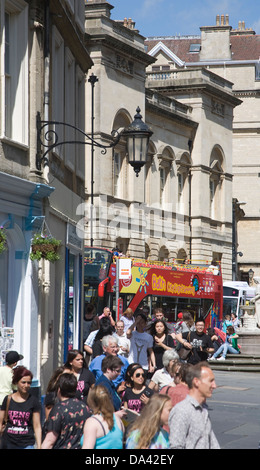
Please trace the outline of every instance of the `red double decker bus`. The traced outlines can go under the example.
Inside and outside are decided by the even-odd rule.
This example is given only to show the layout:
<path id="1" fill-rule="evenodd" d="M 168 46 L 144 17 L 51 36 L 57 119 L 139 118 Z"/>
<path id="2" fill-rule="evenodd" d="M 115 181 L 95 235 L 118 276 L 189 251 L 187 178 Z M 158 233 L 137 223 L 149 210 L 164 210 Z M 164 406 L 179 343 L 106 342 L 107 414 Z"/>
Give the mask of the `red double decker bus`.
<path id="1" fill-rule="evenodd" d="M 128 279 L 118 279 L 117 274 L 120 258 L 115 258 L 112 251 L 106 249 L 85 247 L 85 302 L 95 303 L 98 313 L 107 305 L 114 311 L 117 319 L 119 312 L 116 302 L 116 292 L 119 292 L 119 303 L 122 311 L 129 307 L 134 311 L 138 308 L 148 306 L 151 313 L 155 307 L 161 307 L 169 322 L 176 322 L 178 313 L 184 310 L 189 310 L 194 318 L 203 317 L 207 327 L 219 326 L 222 320 L 223 304 L 223 285 L 220 265 L 216 267 L 204 262 L 191 262 L 183 264 L 176 260 L 172 263 L 158 262 L 131 258 L 131 273 Z"/>

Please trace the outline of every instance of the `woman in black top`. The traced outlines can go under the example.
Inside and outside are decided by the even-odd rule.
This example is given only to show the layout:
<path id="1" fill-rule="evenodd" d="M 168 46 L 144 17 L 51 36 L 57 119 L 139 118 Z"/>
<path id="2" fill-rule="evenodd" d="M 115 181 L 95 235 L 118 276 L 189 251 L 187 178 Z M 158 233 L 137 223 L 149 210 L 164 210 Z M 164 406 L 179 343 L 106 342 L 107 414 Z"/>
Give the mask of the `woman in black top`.
<path id="1" fill-rule="evenodd" d="M 70 371 L 76 376 L 77 380 L 77 385 L 76 398 L 84 400 L 86 403 L 89 390 L 95 383 L 95 377 L 93 373 L 87 368 L 85 363 L 83 354 L 80 350 L 73 349 L 68 352 L 67 360 L 64 366 L 66 371 Z"/>
<path id="2" fill-rule="evenodd" d="M 155 320 L 151 327 L 150 332 L 154 340 L 153 345 L 154 355 L 155 353 L 156 367 L 158 369 L 163 369 L 163 362 L 162 358 L 165 351 L 169 349 L 174 349 L 174 341 L 172 337 L 168 332 L 168 328 L 164 320 Z"/>
<path id="3" fill-rule="evenodd" d="M 145 372 L 140 364 L 136 364 L 133 368 L 129 368 L 129 372 L 128 376 L 129 378 L 130 386 L 126 387 L 126 389 L 124 393 L 123 398 L 124 407 L 132 410 L 138 413 L 140 413 L 143 408 L 148 402 L 150 397 L 153 393 L 153 391 L 145 385 Z"/>
<path id="4" fill-rule="evenodd" d="M 41 427 L 40 414 L 41 406 L 36 397 L 30 394 L 30 390 L 33 374 L 23 366 L 19 366 L 14 369 L 13 380 L 13 384 L 17 386 L 17 391 L 10 395 L 5 397 L 2 404 L 0 415 L 0 431 L 2 430 L 2 426 L 5 412 L 8 406 L 8 414 L 6 427 L 3 433 L 3 448 L 10 449 L 33 449 L 36 441 L 37 448 L 41 448 Z"/>

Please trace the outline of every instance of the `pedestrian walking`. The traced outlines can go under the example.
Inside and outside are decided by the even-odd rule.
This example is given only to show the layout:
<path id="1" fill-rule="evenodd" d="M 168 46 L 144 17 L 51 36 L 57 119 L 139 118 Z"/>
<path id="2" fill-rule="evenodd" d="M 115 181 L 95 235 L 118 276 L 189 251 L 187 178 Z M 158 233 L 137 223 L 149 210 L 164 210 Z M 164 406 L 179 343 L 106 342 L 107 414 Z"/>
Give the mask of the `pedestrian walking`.
<path id="1" fill-rule="evenodd" d="M 113 335 L 109 335 L 102 338 L 103 354 L 94 358 L 91 362 L 89 366 L 89 370 L 95 375 L 96 381 L 102 374 L 102 362 L 105 357 L 109 355 L 118 356 L 123 363 L 120 374 L 113 380 L 114 385 L 118 388 L 125 379 L 125 375 L 127 368 L 129 365 L 128 359 L 123 356 L 118 354 L 119 349 L 117 337 Z M 120 392 L 123 390 L 119 390 Z"/>
<path id="2" fill-rule="evenodd" d="M 102 375 L 98 378 L 96 382 L 96 386 L 98 385 L 102 385 L 106 387 L 109 393 L 110 399 L 112 401 L 115 411 L 119 411 L 122 405 L 121 399 L 116 390 L 116 387 L 113 381 L 119 376 L 121 372 L 121 368 L 124 364 L 118 356 L 107 355 L 102 361 Z"/>
<path id="3" fill-rule="evenodd" d="M 127 358 L 129 354 L 130 346 L 130 340 L 126 337 L 126 333 L 124 333 L 124 324 L 122 320 L 118 320 L 116 323 L 116 336 L 118 340 L 119 352 L 119 354 Z"/>
<path id="4" fill-rule="evenodd" d="M 136 364 L 135 367 L 131 368 L 129 372 L 130 387 L 126 387 L 123 398 L 124 407 L 128 409 L 132 410 L 138 413 L 140 413 L 144 406 L 148 403 L 150 398 L 154 392 L 153 390 L 146 386 L 145 381 L 145 374 L 143 369 L 140 364 Z"/>
<path id="5" fill-rule="evenodd" d="M 153 389 L 155 392 L 159 392 L 164 386 L 170 384 L 173 380 L 173 379 L 170 373 L 171 368 L 173 364 L 179 360 L 179 356 L 175 349 L 169 349 L 164 352 L 162 360 L 163 364 L 163 365 L 162 369 L 158 369 L 153 375 L 149 383 L 149 388 Z"/>
<path id="6" fill-rule="evenodd" d="M 163 369 L 163 355 L 166 350 L 174 349 L 175 345 L 174 341 L 172 337 L 164 320 L 156 319 L 153 323 L 151 327 L 149 332 L 153 338 L 153 349 L 155 357 L 155 363 L 156 369 Z"/>
<path id="7" fill-rule="evenodd" d="M 18 361 L 22 360 L 23 356 L 16 351 L 8 351 L 6 355 L 5 360 L 6 364 L 4 366 L 0 367 L 0 405 L 2 405 L 3 400 L 5 396 L 10 394 L 13 392 L 14 388 L 12 381 L 13 381 L 13 370 L 17 365 Z"/>
<path id="8" fill-rule="evenodd" d="M 95 382 L 95 377 L 93 373 L 89 370 L 85 363 L 84 358 L 83 352 L 77 349 L 73 349 L 68 352 L 67 360 L 65 364 L 64 363 L 65 370 L 69 371 L 73 373 L 77 379 L 77 386 L 76 397 L 87 402 L 87 396 L 90 388 L 94 386 Z"/>
<path id="9" fill-rule="evenodd" d="M 120 318 L 121 322 L 122 320 L 124 324 L 124 333 L 126 333 L 129 328 L 133 325 L 135 321 L 134 317 L 134 313 L 132 309 L 131 308 L 127 308 L 123 313 Z"/>
<path id="10" fill-rule="evenodd" d="M 80 441 L 83 431 L 84 424 L 87 418 L 91 416 L 87 409 L 86 405 L 83 401 L 76 398 L 77 380 L 74 374 L 70 373 L 63 373 L 59 378 L 57 386 L 57 395 L 59 399 L 59 402 L 55 404 L 50 412 L 48 420 L 46 424 L 46 436 L 41 447 L 43 449 L 81 449 Z"/>
<path id="11" fill-rule="evenodd" d="M 214 374 L 207 362 L 201 362 L 189 368 L 185 379 L 189 389 L 189 392 L 185 399 L 175 405 L 172 409 L 169 416 L 170 442 L 170 448 L 175 449 L 219 449 L 220 447 L 212 428 L 206 403 L 206 399 L 211 397 L 216 386 Z"/>
<path id="12" fill-rule="evenodd" d="M 19 366 L 14 369 L 13 380 L 13 384 L 18 388 L 15 392 L 5 397 L 2 404 L 0 414 L 0 433 L 2 433 L 2 440 L 3 448 L 10 449 L 33 449 L 36 443 L 37 448 L 41 448 L 41 427 L 40 416 L 41 406 L 37 398 L 30 393 L 30 390 L 33 377 L 32 372 L 23 366 Z M 3 422 L 6 414 L 7 419 L 5 428 L 3 431 Z"/>
<path id="13" fill-rule="evenodd" d="M 136 320 L 132 325 L 127 331 L 127 336 L 130 340 L 130 349 L 128 359 L 129 363 L 136 362 L 140 364 L 147 373 L 153 373 L 155 369 L 155 357 L 153 349 L 153 339 L 151 335 L 145 331 L 147 324 L 147 317 L 142 313 L 138 312 L 136 316 Z"/>
<path id="14" fill-rule="evenodd" d="M 126 449 L 169 449 L 169 437 L 167 432 L 163 427 L 168 423 L 168 419 L 171 408 L 171 402 L 169 397 L 165 395 L 154 394 L 149 401 L 149 402 L 143 409 L 140 415 L 135 420 L 131 426 L 126 441 Z"/>
<path id="15" fill-rule="evenodd" d="M 84 426 L 83 434 L 81 441 L 82 449 L 122 449 L 123 447 L 124 427 L 122 422 L 115 412 L 108 390 L 103 385 L 98 385 L 89 392 L 88 403 L 93 412 L 92 416 L 87 419 Z"/>

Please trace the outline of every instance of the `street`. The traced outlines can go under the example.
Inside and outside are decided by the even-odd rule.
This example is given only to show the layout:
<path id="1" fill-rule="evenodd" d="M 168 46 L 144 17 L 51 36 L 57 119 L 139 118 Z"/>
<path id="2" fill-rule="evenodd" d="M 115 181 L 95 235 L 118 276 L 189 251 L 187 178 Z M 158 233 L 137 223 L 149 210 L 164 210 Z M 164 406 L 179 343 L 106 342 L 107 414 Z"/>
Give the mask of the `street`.
<path id="1" fill-rule="evenodd" d="M 260 440 L 260 396 L 259 392 L 260 386 L 260 373 L 255 373 L 214 371 L 217 387 L 214 391 L 211 399 L 207 400 L 212 426 L 220 445 L 221 449 L 258 449 Z"/>

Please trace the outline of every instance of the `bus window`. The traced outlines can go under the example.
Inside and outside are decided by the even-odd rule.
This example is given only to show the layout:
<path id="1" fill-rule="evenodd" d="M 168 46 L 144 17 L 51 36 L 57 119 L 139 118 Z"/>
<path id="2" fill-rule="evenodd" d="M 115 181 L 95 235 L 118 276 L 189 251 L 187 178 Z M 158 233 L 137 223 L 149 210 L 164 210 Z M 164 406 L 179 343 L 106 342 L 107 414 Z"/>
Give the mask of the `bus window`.
<path id="1" fill-rule="evenodd" d="M 169 323 L 174 323 L 177 321 L 177 317 L 178 313 L 184 310 L 188 310 L 192 315 L 195 320 L 200 317 L 206 318 L 210 314 L 213 307 L 214 299 L 194 299 L 178 297 L 150 296 L 146 296 L 143 300 L 139 305 L 138 308 L 142 307 L 145 305 L 151 306 L 150 311 L 153 317 L 153 312 L 155 308 L 162 308 L 165 317 Z"/>
<path id="2" fill-rule="evenodd" d="M 96 248 L 85 248 L 84 261 L 84 275 L 85 283 L 96 281 L 99 282 L 107 277 L 112 257 L 112 253 L 107 251 Z"/>

